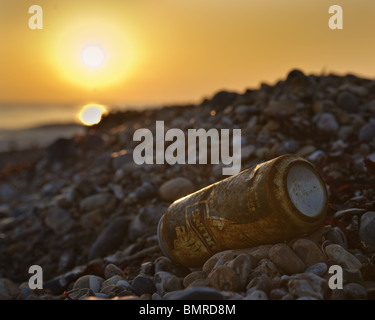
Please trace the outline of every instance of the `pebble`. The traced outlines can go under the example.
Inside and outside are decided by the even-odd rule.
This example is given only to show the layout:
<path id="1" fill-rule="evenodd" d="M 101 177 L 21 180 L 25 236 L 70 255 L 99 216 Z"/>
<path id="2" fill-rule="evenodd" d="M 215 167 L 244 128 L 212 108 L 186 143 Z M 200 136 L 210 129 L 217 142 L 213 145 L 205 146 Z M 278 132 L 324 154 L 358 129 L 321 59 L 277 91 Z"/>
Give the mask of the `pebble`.
<path id="1" fill-rule="evenodd" d="M 183 280 L 183 284 L 185 288 L 188 287 L 191 283 L 195 281 L 195 280 L 202 279 L 206 278 L 206 273 L 200 270 L 189 273 L 187 276 L 185 276 Z"/>
<path id="2" fill-rule="evenodd" d="M 363 142 L 369 142 L 373 140 L 375 136 L 375 123 L 367 123 L 359 130 L 358 135 L 358 141 Z"/>
<path id="3" fill-rule="evenodd" d="M 0 299 L 7 300 L 12 299 L 16 299 L 19 294 L 20 294 L 20 290 L 16 284 L 12 281 L 6 278 L 0 278 Z"/>
<path id="4" fill-rule="evenodd" d="M 309 267 L 319 262 L 323 262 L 326 259 L 324 255 L 320 249 L 313 241 L 306 239 L 299 239 L 293 243 L 293 249 L 294 251 L 302 261 L 304 263 L 305 267 Z"/>
<path id="5" fill-rule="evenodd" d="M 363 280 L 362 274 L 360 270 L 349 270 L 345 268 L 343 268 L 343 282 L 344 284 L 349 283 L 361 283 Z"/>
<path id="6" fill-rule="evenodd" d="M 269 252 L 269 258 L 280 270 L 286 274 L 290 274 L 303 272 L 305 269 L 305 265 L 302 260 L 298 257 L 288 245 L 281 243 L 273 245 Z"/>
<path id="7" fill-rule="evenodd" d="M 124 278 L 118 275 L 112 275 L 114 276 L 110 277 L 103 282 L 101 287 L 103 288 L 110 285 L 116 285 L 120 280 L 124 280 L 122 279 Z"/>
<path id="8" fill-rule="evenodd" d="M 356 112 L 359 106 L 359 98 L 355 95 L 352 93 L 348 91 L 344 91 L 338 94 L 336 101 L 337 105 L 342 109 L 348 112 Z"/>
<path id="9" fill-rule="evenodd" d="M 373 211 L 369 211 L 371 212 L 367 212 L 361 216 L 359 232 L 358 237 L 361 242 L 366 246 L 366 250 L 367 250 L 372 253 L 375 253 L 375 212 Z"/>
<path id="10" fill-rule="evenodd" d="M 131 287 L 134 292 L 139 296 L 146 293 L 153 294 L 156 290 L 156 288 L 154 284 L 153 277 L 148 275 L 142 274 L 140 274 L 133 279 L 131 283 Z"/>
<path id="11" fill-rule="evenodd" d="M 105 268 L 104 273 L 105 279 L 108 279 L 116 275 L 121 277 L 122 278 L 126 277 L 125 276 L 124 272 L 117 266 L 113 264 L 109 263 Z"/>
<path id="12" fill-rule="evenodd" d="M 290 294 L 294 295 L 296 297 L 304 297 L 306 296 L 316 298 L 322 300 L 327 289 L 327 284 L 325 280 L 317 275 L 312 273 L 303 273 L 301 274 L 296 274 L 289 277 L 287 283 L 288 289 Z"/>
<path id="13" fill-rule="evenodd" d="M 361 285 L 357 283 L 349 283 L 345 285 L 344 285 L 343 289 L 345 296 L 346 299 L 351 300 L 360 300 L 367 299 L 368 294 L 367 293 L 366 289 Z"/>
<path id="14" fill-rule="evenodd" d="M 246 295 L 247 295 L 256 290 L 259 290 L 264 292 L 268 295 L 272 288 L 272 282 L 267 274 L 263 274 L 255 277 L 247 284 L 246 289 L 247 290 Z"/>
<path id="15" fill-rule="evenodd" d="M 199 286 L 205 286 L 209 287 L 211 286 L 210 281 L 206 278 L 202 279 L 197 279 L 191 282 L 186 288 L 194 287 Z"/>
<path id="16" fill-rule="evenodd" d="M 234 270 L 239 277 L 240 285 L 241 288 L 244 288 L 248 282 L 249 277 L 251 271 L 253 267 L 251 261 L 251 260 L 248 255 L 244 254 L 239 254 L 238 256 L 226 263 L 226 265 Z"/>
<path id="17" fill-rule="evenodd" d="M 288 291 L 286 289 L 282 288 L 274 288 L 270 293 L 270 299 L 273 300 L 279 300 L 283 298 L 284 296 L 288 294 Z"/>
<path id="18" fill-rule="evenodd" d="M 93 275 L 84 275 L 76 280 L 73 286 L 73 289 L 89 289 L 93 291 L 95 293 L 100 292 L 101 286 L 104 281 L 104 279 L 100 277 Z"/>
<path id="19" fill-rule="evenodd" d="M 98 208 L 102 208 L 106 206 L 112 197 L 113 196 L 109 193 L 101 193 L 93 195 L 92 195 L 83 199 L 80 203 L 80 207 L 82 211 L 86 212 L 91 211 Z"/>
<path id="20" fill-rule="evenodd" d="M 318 262 L 318 263 L 312 265 L 305 269 L 304 273 L 312 273 L 317 275 L 321 277 L 327 272 L 328 268 L 326 263 L 322 262 Z"/>
<path id="21" fill-rule="evenodd" d="M 239 254 L 244 253 L 248 255 L 252 261 L 252 266 L 255 266 L 259 261 L 263 259 L 268 258 L 269 254 L 269 250 L 271 249 L 273 245 L 261 245 L 259 246 L 245 249 L 241 249 L 235 250 L 235 253 Z"/>
<path id="22" fill-rule="evenodd" d="M 223 264 L 233 259 L 236 255 L 235 251 L 233 250 L 228 250 L 220 252 L 219 252 L 215 254 L 207 260 L 204 264 L 201 270 L 207 274 L 209 274 L 218 262 L 220 259 L 221 263 L 222 264 Z"/>
<path id="23" fill-rule="evenodd" d="M 242 286 L 240 278 L 234 270 L 226 265 L 223 265 L 218 267 L 211 271 L 207 278 L 209 281 L 212 287 L 218 290 L 225 291 L 234 291 L 241 290 Z"/>
<path id="24" fill-rule="evenodd" d="M 173 262 L 168 258 L 164 256 L 161 256 L 156 259 L 154 263 L 155 263 L 155 273 L 159 272 L 160 271 L 165 271 L 173 274 L 177 276 L 178 277 L 184 277 L 191 272 L 190 271 L 189 269 L 179 264 Z"/>
<path id="25" fill-rule="evenodd" d="M 95 241 L 90 249 L 88 258 L 91 260 L 98 257 L 103 257 L 108 254 L 112 253 L 125 241 L 124 235 L 128 227 L 129 223 L 129 219 L 126 217 L 118 217 L 109 223 L 109 224 L 99 235 Z"/>
<path id="26" fill-rule="evenodd" d="M 154 280 L 155 286 L 159 294 L 163 296 L 166 292 L 175 291 L 181 289 L 182 289 L 182 279 L 171 273 L 164 271 L 157 271 L 154 276 Z"/>
<path id="27" fill-rule="evenodd" d="M 272 278 L 280 276 L 280 274 L 279 270 L 273 262 L 266 258 L 260 260 L 258 264 L 254 269 L 251 274 L 251 278 L 257 277 L 263 275 L 267 275 L 271 280 Z"/>
<path id="28" fill-rule="evenodd" d="M 263 113 L 268 116 L 274 117 L 283 116 L 289 116 L 295 114 L 297 108 L 295 103 L 291 100 L 286 98 L 283 98 L 279 100 L 272 100 L 270 101 L 268 106 L 263 110 Z"/>
<path id="29" fill-rule="evenodd" d="M 179 291 L 175 293 L 174 292 L 170 294 L 171 295 L 166 297 L 166 298 L 172 300 L 224 300 L 224 296 L 223 295 L 220 291 L 213 288 L 205 287 L 193 287 L 191 288 L 187 288 L 183 290 Z"/>
<path id="30" fill-rule="evenodd" d="M 331 244 L 326 246 L 324 250 L 327 256 L 327 257 L 333 260 L 339 265 L 344 268 L 346 268 L 350 270 L 358 270 L 360 269 L 362 265 L 360 261 L 353 255 L 347 251 L 342 247 L 339 245 L 335 244 Z"/>
<path id="31" fill-rule="evenodd" d="M 260 290 L 257 290 L 253 291 L 248 295 L 247 294 L 244 298 L 244 300 L 268 300 L 268 297 L 266 293 Z"/>
<path id="32" fill-rule="evenodd" d="M 338 227 L 334 227 L 324 235 L 325 239 L 329 241 L 333 244 L 337 244 L 344 248 L 344 249 L 348 249 L 348 245 L 346 237 L 342 230 Z"/>
<path id="33" fill-rule="evenodd" d="M 94 296 L 95 294 L 91 289 L 87 288 L 77 288 L 67 292 L 67 296 L 72 300 L 82 300 L 89 297 Z"/>
<path id="34" fill-rule="evenodd" d="M 67 234 L 72 227 L 74 226 L 75 222 L 75 220 L 70 216 L 69 212 L 65 210 L 58 207 L 52 207 L 48 209 L 47 215 L 45 219 L 45 224 L 50 228 L 58 235 L 60 235 Z"/>
<path id="35" fill-rule="evenodd" d="M 326 133 L 334 133 L 339 129 L 339 125 L 334 115 L 330 113 L 323 113 L 318 115 L 316 125 L 318 129 Z"/>
<path id="36" fill-rule="evenodd" d="M 141 209 L 139 213 L 132 219 L 129 225 L 128 232 L 128 236 L 130 241 L 134 241 L 146 231 L 152 228 L 155 229 L 160 219 L 168 207 L 163 206 L 148 206 Z"/>
<path id="37" fill-rule="evenodd" d="M 161 198 L 163 200 L 172 202 L 195 191 L 195 188 L 191 181 L 186 178 L 182 177 L 178 177 L 170 180 L 169 180 L 161 185 L 159 189 L 159 195 Z"/>
<path id="38" fill-rule="evenodd" d="M 365 212 L 365 210 L 360 208 L 351 208 L 342 210 L 337 211 L 334 215 L 334 218 L 340 219 L 345 217 L 354 215 L 361 214 Z"/>
<path id="39" fill-rule="evenodd" d="M 142 263 L 140 267 L 140 273 L 148 274 L 150 275 L 154 275 L 155 270 L 155 266 L 154 262 L 150 261 L 148 261 L 143 263 Z"/>

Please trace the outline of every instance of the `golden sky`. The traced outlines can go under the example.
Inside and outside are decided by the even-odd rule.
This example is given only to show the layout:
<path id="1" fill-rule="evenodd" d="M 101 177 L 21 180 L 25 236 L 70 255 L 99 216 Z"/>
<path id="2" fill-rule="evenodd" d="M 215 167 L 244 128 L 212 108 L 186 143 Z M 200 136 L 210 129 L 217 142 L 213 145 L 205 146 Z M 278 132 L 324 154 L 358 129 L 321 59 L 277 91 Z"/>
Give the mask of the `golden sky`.
<path id="1" fill-rule="evenodd" d="M 369 0 L 215 0 L 69 0 L 0 0 L 0 103 L 82 103 L 92 101 L 125 105 L 144 103 L 148 104 L 182 102 L 198 102 L 221 89 L 241 91 L 247 88 L 257 88 L 261 82 L 273 83 L 284 78 L 291 69 L 298 68 L 308 73 L 332 72 L 342 74 L 349 72 L 371 78 L 375 76 L 375 0 Z M 101 48 L 106 56 L 104 62 L 99 68 L 91 69 L 81 61 L 82 50 L 93 43 Z M 344 26 L 343 30 L 332 30 L 328 28 L 329 5 L 342 5 Z M 28 12 L 30 5 L 41 5 L 43 12 L 43 30 L 31 30 L 27 24 L 31 16 Z"/>

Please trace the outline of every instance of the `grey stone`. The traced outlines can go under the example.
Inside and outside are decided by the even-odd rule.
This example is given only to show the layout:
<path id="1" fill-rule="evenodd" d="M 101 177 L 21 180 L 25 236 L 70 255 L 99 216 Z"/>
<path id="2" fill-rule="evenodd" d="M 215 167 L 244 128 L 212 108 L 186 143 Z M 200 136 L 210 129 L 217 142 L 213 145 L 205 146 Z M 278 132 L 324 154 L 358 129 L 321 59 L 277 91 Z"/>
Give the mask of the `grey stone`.
<path id="1" fill-rule="evenodd" d="M 240 249 L 233 251 L 238 254 L 242 253 L 246 253 L 253 261 L 253 266 L 263 259 L 268 258 L 269 254 L 269 250 L 271 249 L 273 245 L 262 245 L 255 247 L 252 248 Z"/>
<path id="2" fill-rule="evenodd" d="M 324 255 L 320 249 L 313 241 L 306 239 L 299 239 L 293 243 L 293 249 L 294 251 L 303 262 L 307 268 L 308 267 L 311 266 L 319 262 L 322 262 L 326 260 L 325 256 Z"/>
<path id="3" fill-rule="evenodd" d="M 141 275 L 136 276 L 131 283 L 131 286 L 134 292 L 139 296 L 146 293 L 153 294 L 156 290 L 156 288 L 153 281 L 153 277 L 148 275 L 143 274 L 139 274 Z"/>
<path id="4" fill-rule="evenodd" d="M 207 278 L 209 280 L 212 287 L 218 290 L 227 291 L 235 291 L 240 290 L 242 285 L 239 277 L 235 271 L 231 268 L 225 265 L 223 265 L 213 269 Z"/>
<path id="5" fill-rule="evenodd" d="M 257 290 L 253 291 L 248 295 L 247 294 L 244 298 L 244 300 L 268 300 L 268 297 L 266 293 L 260 290 Z"/>
<path id="6" fill-rule="evenodd" d="M 349 270 L 345 268 L 343 268 L 343 282 L 344 284 L 351 283 L 361 283 L 363 280 L 362 274 L 360 270 Z"/>
<path id="7" fill-rule="evenodd" d="M 339 245 L 335 244 L 331 244 L 325 247 L 325 252 L 328 258 L 329 258 L 333 260 L 339 265 L 344 268 L 346 268 L 350 270 L 358 270 L 360 269 L 362 265 L 360 261 L 353 255 L 347 251 L 342 247 Z"/>
<path id="8" fill-rule="evenodd" d="M 319 276 L 323 276 L 327 271 L 328 269 L 327 264 L 323 262 L 318 262 L 320 263 L 317 263 L 308 267 L 304 272 L 305 273 L 311 273 L 315 274 Z"/>
<path id="9" fill-rule="evenodd" d="M 112 166 L 114 169 L 115 170 L 121 169 L 126 166 L 128 165 L 132 165 L 134 162 L 133 157 L 133 153 L 126 150 L 123 150 L 122 154 L 121 152 L 120 152 L 112 154 Z"/>
<path id="10" fill-rule="evenodd" d="M 345 294 L 345 298 L 351 300 L 360 300 L 367 299 L 367 295 L 368 296 L 366 288 L 365 288 L 361 285 L 357 283 L 349 283 L 345 285 L 344 284 L 343 290 Z"/>
<path id="11" fill-rule="evenodd" d="M 372 253 L 374 253 L 375 251 L 375 212 L 371 211 L 367 212 L 361 216 L 359 232 L 358 237 L 361 242 L 365 245 L 367 250 Z"/>
<path id="12" fill-rule="evenodd" d="M 291 274 L 303 272 L 305 269 L 305 265 L 301 259 L 297 256 L 289 246 L 283 243 L 279 243 L 274 245 L 270 250 L 269 255 L 270 260 L 282 271 L 286 274 Z"/>
<path id="13" fill-rule="evenodd" d="M 352 93 L 348 91 L 344 91 L 338 94 L 336 101 L 337 105 L 342 109 L 348 112 L 354 112 L 358 109 L 359 105 L 359 101 L 360 102 L 358 97 Z"/>
<path id="14" fill-rule="evenodd" d="M 313 297 L 322 300 L 327 289 L 327 285 L 326 280 L 312 273 L 304 273 L 300 274 L 297 274 L 290 277 L 287 283 L 289 293 L 297 297 L 306 297 L 304 296 Z"/>
<path id="15" fill-rule="evenodd" d="M 110 222 L 110 223 L 101 233 L 96 240 L 92 246 L 89 253 L 89 260 L 99 257 L 103 257 L 108 254 L 113 252 L 126 240 L 129 221 L 127 217 L 119 217 Z"/>
<path id="16" fill-rule="evenodd" d="M 342 230 L 338 227 L 333 227 L 331 230 L 326 233 L 325 238 L 325 239 L 330 241 L 333 244 L 337 244 L 341 246 L 345 249 L 349 248 L 348 247 L 347 240 L 345 235 Z"/>
<path id="17" fill-rule="evenodd" d="M 169 180 L 161 185 L 159 189 L 159 194 L 161 198 L 162 199 L 166 201 L 174 201 L 195 191 L 195 188 L 191 181 L 186 178 L 182 177 L 179 177 Z"/>
<path id="18" fill-rule="evenodd" d="M 283 288 L 274 288 L 276 289 L 272 289 L 270 293 L 270 299 L 273 300 L 279 300 L 287 294 L 288 294 L 288 291 Z"/>
<path id="19" fill-rule="evenodd" d="M 76 288 L 67 292 L 67 296 L 72 300 L 81 300 L 95 295 L 95 294 L 91 289 L 87 288 Z"/>
<path id="20" fill-rule="evenodd" d="M 168 258 L 164 256 L 161 256 L 155 260 L 155 273 L 162 271 L 165 271 L 173 274 L 178 277 L 184 277 L 191 272 L 188 268 L 181 265 L 173 262 Z"/>
<path id="21" fill-rule="evenodd" d="M 244 288 L 248 282 L 249 277 L 252 269 L 252 265 L 251 260 L 248 255 L 244 254 L 241 254 L 236 257 L 230 261 L 226 263 L 226 265 L 234 270 L 239 277 L 240 283 L 240 288 Z"/>
<path id="22" fill-rule="evenodd" d="M 202 279 L 206 278 L 206 273 L 202 271 L 198 270 L 190 273 L 183 279 L 183 284 L 185 288 L 187 287 L 193 282 L 198 279 Z"/>
<path id="23" fill-rule="evenodd" d="M 16 284 L 12 281 L 6 278 L 0 278 L 0 299 L 9 300 L 13 299 L 17 299 L 18 295 L 20 294 L 20 290 Z"/>
<path id="24" fill-rule="evenodd" d="M 101 286 L 104 281 L 104 279 L 100 277 L 93 275 L 86 275 L 82 276 L 76 280 L 73 286 L 73 289 L 89 289 L 93 291 L 95 293 L 100 292 Z"/>
<path id="25" fill-rule="evenodd" d="M 268 295 L 270 292 L 272 288 L 272 282 L 269 277 L 265 274 L 263 274 L 253 278 L 247 285 L 246 288 L 247 290 L 246 295 L 248 295 L 252 292 L 256 290 L 259 290 L 264 292 Z"/>
<path id="26" fill-rule="evenodd" d="M 358 136 L 358 141 L 363 142 L 368 142 L 372 141 L 375 137 L 375 124 L 370 122 L 361 127 L 363 128 L 361 128 L 359 131 Z"/>
<path id="27" fill-rule="evenodd" d="M 155 229 L 160 219 L 165 212 L 167 207 L 159 205 L 154 206 L 147 206 L 141 209 L 139 213 L 132 219 L 129 225 L 128 235 L 130 241 L 134 241 L 146 231 L 151 228 Z"/>
<path id="28" fill-rule="evenodd" d="M 278 100 L 271 100 L 268 105 L 263 111 L 264 114 L 268 116 L 278 117 L 279 116 L 289 116 L 294 115 L 297 109 L 295 102 L 290 99 L 284 97 Z"/>
<path id="29" fill-rule="evenodd" d="M 258 277 L 262 275 L 267 275 L 271 280 L 272 278 L 280 276 L 280 274 L 279 270 L 273 262 L 266 258 L 260 260 L 256 268 L 252 271 L 251 275 L 251 279 L 252 278 Z"/>
<path id="30" fill-rule="evenodd" d="M 235 251 L 233 250 L 225 250 L 227 251 L 222 251 L 215 254 L 207 260 L 204 264 L 201 270 L 207 274 L 209 274 L 210 273 L 220 259 L 221 259 L 221 264 L 223 264 L 229 261 L 235 257 L 236 255 Z"/>
<path id="31" fill-rule="evenodd" d="M 102 288 L 106 288 L 104 287 L 111 285 L 116 285 L 120 280 L 124 280 L 122 279 L 124 278 L 118 275 L 114 275 L 110 277 L 105 280 L 102 284 Z"/>
<path id="32" fill-rule="evenodd" d="M 56 234 L 61 235 L 65 234 L 74 226 L 75 222 L 75 221 L 72 217 L 71 219 L 69 212 L 65 210 L 58 207 L 50 207 L 47 212 L 47 214 L 45 220 L 45 224 L 55 232 Z"/>
<path id="33" fill-rule="evenodd" d="M 175 300 L 224 300 L 224 298 L 221 292 L 220 291 L 213 288 L 203 287 L 190 287 L 192 288 L 187 288 L 178 292 L 174 293 L 171 293 L 171 295 L 165 298 Z"/>
<path id="34" fill-rule="evenodd" d="M 98 208 L 104 208 L 108 203 L 112 197 L 112 194 L 108 193 L 100 193 L 98 194 L 92 195 L 83 199 L 80 203 L 80 207 L 84 212 L 91 211 Z"/>
<path id="35" fill-rule="evenodd" d="M 211 287 L 209 286 L 211 286 L 210 281 L 206 278 L 202 279 L 196 279 L 189 284 L 186 288 L 201 286 Z"/>
<path id="36" fill-rule="evenodd" d="M 158 293 L 162 296 L 166 293 L 166 291 L 164 287 L 166 282 L 173 276 L 175 276 L 171 273 L 166 271 L 156 271 L 154 277 L 154 283 Z"/>
<path id="37" fill-rule="evenodd" d="M 146 261 L 148 262 L 143 262 L 140 267 L 140 273 L 149 274 L 149 275 L 153 275 L 155 271 L 155 267 L 154 262 L 150 261 Z"/>
<path id="38" fill-rule="evenodd" d="M 123 278 L 125 277 L 124 273 L 119 267 L 115 265 L 110 263 L 105 268 L 104 273 L 105 279 L 108 279 L 112 277 L 113 276 L 117 275 Z"/>
<path id="39" fill-rule="evenodd" d="M 339 125 L 334 115 L 330 113 L 321 113 L 323 114 L 319 114 L 316 121 L 316 125 L 318 129 L 324 132 L 329 133 L 335 133 L 339 129 Z"/>

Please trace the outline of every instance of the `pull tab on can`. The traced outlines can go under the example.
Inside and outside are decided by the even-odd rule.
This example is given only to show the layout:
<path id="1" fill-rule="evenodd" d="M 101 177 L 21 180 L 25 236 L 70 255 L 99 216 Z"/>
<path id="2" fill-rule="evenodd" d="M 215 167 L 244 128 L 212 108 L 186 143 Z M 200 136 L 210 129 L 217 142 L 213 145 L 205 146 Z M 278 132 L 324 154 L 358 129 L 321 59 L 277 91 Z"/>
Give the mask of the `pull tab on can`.
<path id="1" fill-rule="evenodd" d="M 211 185 L 172 203 L 159 221 L 158 230 L 159 245 L 165 255 L 183 265 L 190 267 L 200 267 L 212 255 L 223 250 L 247 248 L 263 244 L 270 244 L 289 240 L 300 235 L 314 231 L 323 222 L 327 209 L 328 197 L 325 183 L 313 165 L 304 158 L 291 154 L 281 156 L 248 169 L 228 178 Z"/>

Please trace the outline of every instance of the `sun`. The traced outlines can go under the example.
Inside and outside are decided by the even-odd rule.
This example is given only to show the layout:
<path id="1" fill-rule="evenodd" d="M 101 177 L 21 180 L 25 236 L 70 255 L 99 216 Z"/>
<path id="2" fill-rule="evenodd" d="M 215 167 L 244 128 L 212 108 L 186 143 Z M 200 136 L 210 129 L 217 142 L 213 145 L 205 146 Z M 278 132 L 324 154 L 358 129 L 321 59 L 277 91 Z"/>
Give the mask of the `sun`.
<path id="1" fill-rule="evenodd" d="M 82 62 L 87 66 L 91 68 L 96 68 L 102 66 L 104 62 L 105 58 L 105 53 L 101 46 L 95 45 L 88 45 L 82 50 L 81 55 Z"/>
<path id="2" fill-rule="evenodd" d="M 94 104 L 86 104 L 81 110 L 78 115 L 78 117 L 82 124 L 83 124 L 87 126 L 91 126 L 97 124 L 101 121 L 102 117 L 102 115 L 107 113 L 107 109 L 102 105 Z"/>

